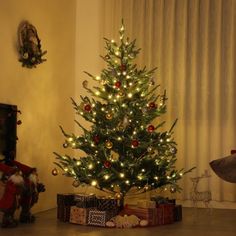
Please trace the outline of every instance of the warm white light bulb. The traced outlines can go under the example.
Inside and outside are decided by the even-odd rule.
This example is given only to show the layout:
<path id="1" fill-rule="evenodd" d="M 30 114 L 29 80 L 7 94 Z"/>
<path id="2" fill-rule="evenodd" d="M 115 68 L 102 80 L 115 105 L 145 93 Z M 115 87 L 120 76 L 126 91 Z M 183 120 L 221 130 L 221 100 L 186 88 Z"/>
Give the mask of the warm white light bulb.
<path id="1" fill-rule="evenodd" d="M 136 177 L 140 180 L 142 180 L 144 178 L 140 175 L 139 175 Z"/>
<path id="2" fill-rule="evenodd" d="M 124 178 L 125 174 L 124 176 L 124 173 L 120 173 L 120 177 L 123 178 Z"/>
<path id="3" fill-rule="evenodd" d="M 104 178 L 105 180 L 109 179 L 109 175 L 105 175 Z"/>
<path id="4" fill-rule="evenodd" d="M 70 136 L 68 139 L 69 142 L 72 142 L 73 140 L 72 136 L 71 138 Z"/>
<path id="5" fill-rule="evenodd" d="M 91 183 L 92 186 L 96 186 L 97 185 L 97 181 L 95 180 L 94 179 Z"/>

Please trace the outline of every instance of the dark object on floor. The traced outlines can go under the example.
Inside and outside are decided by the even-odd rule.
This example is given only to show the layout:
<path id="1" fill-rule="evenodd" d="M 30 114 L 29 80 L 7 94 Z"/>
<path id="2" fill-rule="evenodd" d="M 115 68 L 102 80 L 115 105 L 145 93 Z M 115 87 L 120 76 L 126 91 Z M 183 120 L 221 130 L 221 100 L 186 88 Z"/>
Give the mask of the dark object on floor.
<path id="1" fill-rule="evenodd" d="M 236 183 L 236 153 L 233 154 L 216 160 L 214 160 L 209 163 L 214 172 L 222 179 L 228 182 L 232 183 Z"/>

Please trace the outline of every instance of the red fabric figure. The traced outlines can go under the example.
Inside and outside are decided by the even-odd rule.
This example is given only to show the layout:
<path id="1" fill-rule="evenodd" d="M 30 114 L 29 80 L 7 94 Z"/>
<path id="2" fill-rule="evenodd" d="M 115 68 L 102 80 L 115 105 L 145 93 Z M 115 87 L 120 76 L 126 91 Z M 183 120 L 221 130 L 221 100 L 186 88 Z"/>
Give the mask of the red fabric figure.
<path id="1" fill-rule="evenodd" d="M 0 200 L 0 210 L 3 211 L 2 227 L 13 227 L 17 226 L 17 222 L 14 218 L 14 214 L 17 207 L 19 207 L 19 201 L 18 201 L 23 188 L 24 182 L 23 178 L 21 175 L 20 171 L 16 168 L 8 166 L 2 163 L 0 163 L 0 172 L 4 172 L 2 178 L 5 179 L 5 188 L 4 193 L 1 199 Z"/>
<path id="2" fill-rule="evenodd" d="M 21 194 L 20 200 L 19 202 L 21 207 L 20 220 L 21 223 L 31 223 L 35 221 L 35 217 L 32 215 L 30 211 L 32 207 L 38 200 L 38 196 L 40 192 L 44 192 L 45 190 L 44 185 L 40 183 L 39 182 L 38 178 L 37 169 L 28 166 L 16 161 L 12 161 L 12 164 L 18 168 L 22 172 L 24 179 L 24 186 L 23 190 Z"/>
<path id="3" fill-rule="evenodd" d="M 12 161 L 7 165 L 0 162 L 0 172 L 4 172 L 2 178 L 5 183 L 5 190 L 3 196 L 0 200 L 0 210 L 4 212 L 2 224 L 2 227 L 13 227 L 17 226 L 17 222 L 14 218 L 14 215 L 16 208 L 21 207 L 20 218 L 20 223 L 31 223 L 35 221 L 35 217 L 31 213 L 30 211 L 33 205 L 38 201 L 38 197 L 39 193 L 45 191 L 44 185 L 38 182 L 38 176 L 36 168 L 33 168 L 16 161 Z"/>

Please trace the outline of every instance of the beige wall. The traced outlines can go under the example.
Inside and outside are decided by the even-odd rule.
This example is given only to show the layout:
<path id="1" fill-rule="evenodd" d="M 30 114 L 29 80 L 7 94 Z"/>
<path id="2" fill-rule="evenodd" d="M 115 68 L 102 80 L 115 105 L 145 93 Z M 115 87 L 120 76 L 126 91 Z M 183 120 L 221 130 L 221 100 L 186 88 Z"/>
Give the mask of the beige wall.
<path id="1" fill-rule="evenodd" d="M 90 96 L 84 88 L 83 89 L 82 82 L 86 79 L 89 83 L 89 88 L 96 84 L 83 72 L 86 71 L 94 75 L 99 75 L 103 67 L 103 61 L 100 57 L 102 50 L 104 46 L 103 37 L 105 37 L 101 34 L 102 24 L 102 8 L 103 0 L 77 0 L 76 17 L 76 45 L 75 54 L 76 58 L 75 77 L 76 93 L 74 98 L 76 102 L 81 103 L 80 95 L 85 96 Z M 93 187 L 81 187 L 73 189 L 76 192 L 82 192 L 86 193 L 97 192 Z M 87 122 L 79 116 L 75 116 L 75 119 L 79 121 L 83 126 L 89 129 L 90 123 Z M 83 152 L 79 150 L 75 150 L 75 157 L 84 156 Z M 76 125 L 75 128 L 75 133 L 78 135 L 82 134 L 82 130 Z"/>
<path id="2" fill-rule="evenodd" d="M 22 162 L 28 165 L 37 167 L 41 181 L 46 185 L 46 192 L 40 195 L 39 203 L 34 207 L 34 211 L 39 211 L 51 208 L 56 205 L 56 193 L 72 191 L 71 184 L 72 180 L 63 176 L 52 177 L 51 172 L 54 159 L 53 151 L 64 153 L 62 145 L 64 139 L 59 129 L 59 123 L 66 129 L 71 131 L 74 127 L 73 118 L 74 113 L 69 98 L 74 96 L 75 88 L 75 50 L 76 0 L 49 0 L 42 0 L 38 1 L 34 0 L 0 0 L 0 46 L 1 50 L 0 69 L 0 103 L 16 104 L 23 114 L 18 117 L 22 120 L 22 125 L 18 126 L 17 160 Z M 29 69 L 23 68 L 19 62 L 16 48 L 17 34 L 17 27 L 22 20 L 27 20 L 33 24 L 37 29 L 42 45 L 42 49 L 48 51 L 45 57 L 48 61 L 40 65 L 35 69 Z"/>

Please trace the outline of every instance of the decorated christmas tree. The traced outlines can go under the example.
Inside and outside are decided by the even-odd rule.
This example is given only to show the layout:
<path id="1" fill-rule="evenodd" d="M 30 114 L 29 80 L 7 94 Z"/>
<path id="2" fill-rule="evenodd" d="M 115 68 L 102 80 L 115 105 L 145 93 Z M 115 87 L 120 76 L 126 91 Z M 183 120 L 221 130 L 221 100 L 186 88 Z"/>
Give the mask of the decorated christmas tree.
<path id="1" fill-rule="evenodd" d="M 118 34 L 120 38 L 119 43 L 105 38 L 106 49 L 107 53 L 102 59 L 107 63 L 107 67 L 101 71 L 100 76 L 94 76 L 86 72 L 90 79 L 97 81 L 99 86 L 89 88 L 87 80 L 83 81 L 83 86 L 91 96 L 81 96 L 81 100 L 78 104 L 73 98 L 72 103 L 77 114 L 91 123 L 91 127 L 87 129 L 81 125 L 80 121 L 75 121 L 83 131 L 83 135 L 69 134 L 60 127 L 65 137 L 64 148 L 69 147 L 82 150 L 86 155 L 78 157 L 73 157 L 56 153 L 56 160 L 55 164 L 61 168 L 65 176 L 74 178 L 74 186 L 78 186 L 82 184 L 90 185 L 109 193 L 120 194 L 124 196 L 129 192 L 135 192 L 140 193 L 164 187 L 168 187 L 172 193 L 181 189 L 177 183 L 187 171 L 177 170 L 175 166 L 177 149 L 173 136 L 173 129 L 176 123 L 175 120 L 168 131 L 163 131 L 164 122 L 160 122 L 158 118 L 166 112 L 166 93 L 160 94 L 158 90 L 159 85 L 155 85 L 154 78 L 155 69 L 147 70 L 145 66 L 143 69 L 138 69 L 134 61 L 140 50 L 136 48 L 135 41 L 129 41 L 129 38 L 124 38 L 124 28 L 123 22 Z"/>

